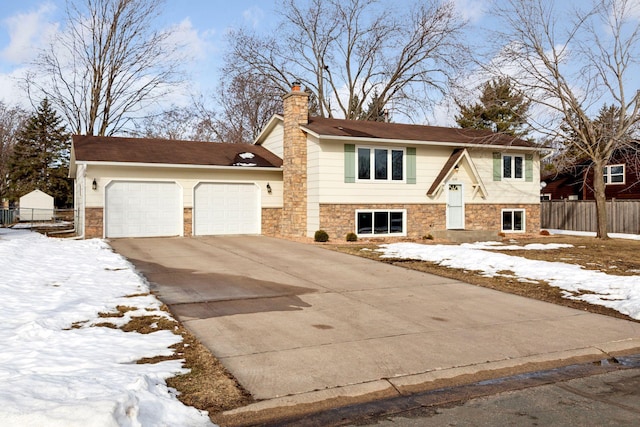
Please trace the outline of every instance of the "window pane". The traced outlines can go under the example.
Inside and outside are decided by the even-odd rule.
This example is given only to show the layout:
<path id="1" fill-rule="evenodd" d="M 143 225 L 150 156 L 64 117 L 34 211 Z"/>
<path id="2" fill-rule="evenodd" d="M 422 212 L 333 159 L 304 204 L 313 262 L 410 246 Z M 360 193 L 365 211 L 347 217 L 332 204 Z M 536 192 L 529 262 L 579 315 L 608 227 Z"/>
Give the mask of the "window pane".
<path id="1" fill-rule="evenodd" d="M 390 215 L 390 233 L 402 233 L 403 231 L 403 213 L 401 212 L 391 212 Z"/>
<path id="2" fill-rule="evenodd" d="M 502 230 L 505 231 L 509 231 L 513 230 L 512 213 L 511 211 L 504 211 L 502 214 Z"/>
<path id="3" fill-rule="evenodd" d="M 614 183 L 620 183 L 624 182 L 624 176 L 622 175 L 612 175 L 611 178 L 611 182 Z M 605 182 L 606 184 L 606 181 Z"/>
<path id="4" fill-rule="evenodd" d="M 514 211 L 513 214 L 513 230 L 516 231 L 520 231 L 524 230 L 523 217 L 523 211 Z"/>
<path id="5" fill-rule="evenodd" d="M 357 218 L 357 234 L 372 234 L 372 212 L 365 212 L 363 213 L 358 213 Z"/>
<path id="6" fill-rule="evenodd" d="M 387 234 L 389 231 L 389 216 L 388 212 L 374 212 L 374 234 Z"/>
<path id="7" fill-rule="evenodd" d="M 604 178 L 604 183 L 607 184 L 608 182 L 608 175 L 605 171 Z"/>
<path id="8" fill-rule="evenodd" d="M 514 157 L 515 169 L 513 178 L 514 177 L 515 178 L 521 179 L 523 176 L 523 157 L 515 156 Z"/>
<path id="9" fill-rule="evenodd" d="M 512 176 L 512 160 L 511 156 L 504 155 L 503 160 L 503 177 L 506 178 L 511 178 Z"/>
<path id="10" fill-rule="evenodd" d="M 388 159 L 388 150 L 384 149 L 375 149 L 375 179 L 384 179 L 384 180 L 388 179 L 387 167 Z"/>
<path id="11" fill-rule="evenodd" d="M 403 151 L 399 150 L 392 150 L 392 180 L 403 180 Z"/>
<path id="12" fill-rule="evenodd" d="M 370 179 L 370 149 L 366 148 L 358 148 L 358 179 Z"/>
<path id="13" fill-rule="evenodd" d="M 621 165 L 617 165 L 619 166 L 611 166 L 611 173 L 612 175 L 617 174 L 622 174 L 623 172 L 623 166 Z"/>

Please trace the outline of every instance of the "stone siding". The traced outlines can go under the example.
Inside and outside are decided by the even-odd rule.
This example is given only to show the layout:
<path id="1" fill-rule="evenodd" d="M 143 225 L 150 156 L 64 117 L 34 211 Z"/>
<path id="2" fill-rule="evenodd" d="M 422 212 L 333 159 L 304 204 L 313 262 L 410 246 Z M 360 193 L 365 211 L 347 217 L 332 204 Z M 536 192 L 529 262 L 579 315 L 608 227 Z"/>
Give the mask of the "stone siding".
<path id="1" fill-rule="evenodd" d="M 183 211 L 183 229 L 184 237 L 189 237 L 193 235 L 193 209 L 191 208 L 184 208 Z"/>
<path id="2" fill-rule="evenodd" d="M 306 235 L 307 215 L 307 145 L 306 134 L 300 129 L 300 125 L 308 124 L 308 93 L 300 92 L 298 88 L 283 97 L 284 111 L 283 160 L 283 202 L 281 232 L 284 236 L 298 237 Z"/>
<path id="3" fill-rule="evenodd" d="M 407 213 L 406 223 L 407 227 L 406 234 L 408 238 L 419 239 L 435 230 L 446 230 L 446 205 L 442 204 L 364 204 L 360 205 L 350 204 L 320 204 L 320 229 L 326 230 L 331 239 L 344 240 L 347 233 L 355 232 L 356 228 L 355 212 L 360 209 L 365 210 L 386 210 L 405 209 Z M 465 230 L 476 230 L 501 231 L 501 209 L 526 209 L 526 233 L 536 233 L 540 231 L 540 204 L 466 204 L 465 209 Z"/>
<path id="4" fill-rule="evenodd" d="M 276 237 L 281 235 L 281 230 L 282 208 L 263 208 L 261 217 L 262 221 L 262 235 Z"/>
<path id="5" fill-rule="evenodd" d="M 471 230 L 501 230 L 501 213 L 502 209 L 525 209 L 525 233 L 538 233 L 540 230 L 540 204 L 469 204 L 465 206 L 465 228 Z"/>
<path id="6" fill-rule="evenodd" d="M 104 230 L 103 225 L 104 223 L 103 208 L 85 208 L 85 224 L 84 237 L 88 239 L 89 238 L 103 238 L 104 234 Z"/>
<path id="7" fill-rule="evenodd" d="M 406 223 L 407 225 L 407 237 L 412 238 L 420 238 L 428 234 L 433 230 L 445 229 L 445 204 L 364 204 L 360 205 L 342 204 L 320 204 L 320 228 L 327 231 L 331 239 L 344 240 L 347 233 L 355 232 L 356 228 L 356 221 L 355 214 L 356 210 L 363 209 L 367 210 L 372 209 L 378 210 L 405 209 L 407 213 Z"/>

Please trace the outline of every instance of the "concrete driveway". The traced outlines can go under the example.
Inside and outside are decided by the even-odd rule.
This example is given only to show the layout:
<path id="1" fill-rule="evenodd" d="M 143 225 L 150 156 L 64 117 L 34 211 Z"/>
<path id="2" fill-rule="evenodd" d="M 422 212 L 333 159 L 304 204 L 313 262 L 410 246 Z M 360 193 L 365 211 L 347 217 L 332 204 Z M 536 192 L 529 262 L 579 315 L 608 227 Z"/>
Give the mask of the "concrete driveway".
<path id="1" fill-rule="evenodd" d="M 640 349 L 640 324 L 580 311 L 496 291 L 291 241 L 258 236 L 232 236 L 228 237 L 124 239 L 111 241 L 112 248 L 131 260 L 148 279 L 160 298 L 185 325 L 201 340 L 256 399 L 268 399 L 283 405 L 336 397 L 364 395 L 389 396 L 424 388 L 426 383 L 481 373 L 532 370 L 543 366 L 568 364 L 580 360 L 601 360 L 613 353 Z"/>

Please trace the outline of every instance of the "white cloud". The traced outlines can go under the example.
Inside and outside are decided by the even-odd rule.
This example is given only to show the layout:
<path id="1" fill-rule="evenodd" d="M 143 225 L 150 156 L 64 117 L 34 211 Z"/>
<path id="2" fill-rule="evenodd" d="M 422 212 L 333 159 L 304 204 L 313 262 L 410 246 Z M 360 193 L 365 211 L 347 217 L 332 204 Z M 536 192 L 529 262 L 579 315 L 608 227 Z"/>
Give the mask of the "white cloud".
<path id="1" fill-rule="evenodd" d="M 37 50 L 57 32 L 58 24 L 49 22 L 49 18 L 55 10 L 55 6 L 48 1 L 35 10 L 23 13 L 19 13 L 7 18 L 3 21 L 3 25 L 8 29 L 10 39 L 9 44 L 0 51 L 0 58 L 5 61 L 15 64 L 21 64 L 33 58 L 37 52 Z"/>
<path id="2" fill-rule="evenodd" d="M 252 6 L 251 8 L 244 10 L 242 14 L 245 21 L 246 21 L 254 28 L 258 27 L 262 21 L 264 17 L 264 11 L 260 8 L 256 6 Z"/>
<path id="3" fill-rule="evenodd" d="M 455 5 L 457 10 L 461 13 L 463 18 L 473 23 L 480 21 L 485 15 L 487 11 L 486 6 L 490 3 L 485 0 L 454 0 L 453 2 Z"/>

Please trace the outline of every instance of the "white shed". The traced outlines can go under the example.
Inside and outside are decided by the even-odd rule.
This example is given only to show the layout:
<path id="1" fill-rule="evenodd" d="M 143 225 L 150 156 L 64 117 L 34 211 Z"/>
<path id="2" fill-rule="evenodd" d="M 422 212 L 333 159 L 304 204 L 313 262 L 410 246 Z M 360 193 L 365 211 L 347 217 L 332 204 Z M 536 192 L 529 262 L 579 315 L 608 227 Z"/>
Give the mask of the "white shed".
<path id="1" fill-rule="evenodd" d="M 20 207 L 19 214 L 20 221 L 49 221 L 53 219 L 54 215 L 54 198 L 40 190 L 37 189 L 19 198 L 20 199 L 19 204 Z"/>

